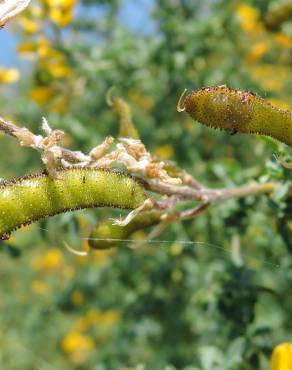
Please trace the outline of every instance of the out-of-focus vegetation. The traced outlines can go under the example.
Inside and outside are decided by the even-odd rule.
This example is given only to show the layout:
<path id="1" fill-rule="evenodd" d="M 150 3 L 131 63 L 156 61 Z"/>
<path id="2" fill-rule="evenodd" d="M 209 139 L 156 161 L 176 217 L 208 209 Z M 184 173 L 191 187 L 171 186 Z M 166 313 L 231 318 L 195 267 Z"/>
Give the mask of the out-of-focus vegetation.
<path id="1" fill-rule="evenodd" d="M 114 212 L 107 210 L 84 211 L 55 217 L 20 230 L 7 242 L 1 242 L 0 368 L 53 370 L 80 369 L 223 370 L 268 369 L 272 349 L 279 343 L 291 340 L 292 332 L 292 232 L 291 171 L 282 167 L 273 157 L 274 153 L 289 156 L 288 148 L 267 138 L 238 135 L 232 136 L 200 126 L 185 115 L 176 113 L 177 98 L 185 87 L 192 89 L 210 85 L 226 84 L 231 87 L 252 90 L 282 108 L 292 107 L 292 21 L 285 21 L 274 31 L 268 30 L 264 24 L 265 14 L 281 2 L 254 0 L 247 1 L 207 0 L 106 1 L 100 0 L 38 0 L 31 3 L 27 10 L 16 18 L 10 29 L 18 38 L 17 55 L 25 62 L 21 70 L 0 68 L 1 116 L 11 117 L 16 123 L 37 130 L 44 115 L 54 128 L 63 128 L 68 134 L 64 145 L 87 151 L 107 136 L 118 134 L 117 118 L 105 102 L 105 94 L 111 86 L 116 86 L 118 91 L 131 105 L 136 126 L 143 141 L 152 152 L 163 158 L 176 161 L 203 183 L 212 187 L 231 187 L 253 180 L 276 180 L 282 184 L 273 197 L 249 197 L 243 200 L 232 200 L 217 205 L 193 220 L 173 225 L 162 236 L 172 243 L 149 245 L 139 249 L 120 248 L 92 253 L 89 258 L 76 257 L 64 250 L 63 241 L 80 250 L 87 243 L 85 239 L 95 221 Z M 0 135 L 0 177 L 7 178 L 23 175 L 43 167 L 33 150 L 19 148 L 14 140 Z M 184 246 L 179 240 L 198 241 L 196 245 Z M 138 240 L 147 235 L 139 231 L 134 237 Z M 136 18 L 142 13 L 141 21 L 137 25 Z"/>

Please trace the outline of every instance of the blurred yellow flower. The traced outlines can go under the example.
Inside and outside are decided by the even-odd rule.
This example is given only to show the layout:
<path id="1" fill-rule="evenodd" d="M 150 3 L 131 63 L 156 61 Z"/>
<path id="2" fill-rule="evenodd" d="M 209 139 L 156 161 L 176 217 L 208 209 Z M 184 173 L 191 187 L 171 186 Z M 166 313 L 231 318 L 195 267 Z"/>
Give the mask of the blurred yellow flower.
<path id="1" fill-rule="evenodd" d="M 49 17 L 53 23 L 60 27 L 64 27 L 71 23 L 73 19 L 74 15 L 73 13 L 73 9 L 77 1 L 75 0 L 44 0 L 44 2 L 47 6 L 49 11 Z"/>
<path id="2" fill-rule="evenodd" d="M 64 58 L 63 54 L 58 51 L 54 49 L 49 40 L 45 37 L 41 37 L 39 40 L 30 42 L 26 42 L 20 43 L 17 47 L 17 51 L 20 53 L 26 54 L 30 55 L 30 54 L 34 55 L 36 54 L 41 58 L 47 59 L 46 60 L 46 64 L 48 58 L 58 58 L 58 60 L 63 60 Z"/>
<path id="3" fill-rule="evenodd" d="M 8 68 L 0 67 L 0 84 L 10 84 L 15 82 L 19 80 L 20 75 L 18 70 L 14 68 Z"/>
<path id="4" fill-rule="evenodd" d="M 244 3 L 243 3 L 241 4 L 240 4 L 237 10 L 237 16 L 238 14 L 240 24 L 242 29 L 247 32 L 254 32 L 259 30 L 260 26 L 259 22 L 259 18 L 260 14 L 258 9 L 254 7 Z"/>
<path id="5" fill-rule="evenodd" d="M 52 88 L 49 86 L 36 86 L 31 89 L 30 94 L 31 98 L 35 101 L 41 105 L 45 105 L 52 97 L 54 93 Z"/>
<path id="6" fill-rule="evenodd" d="M 292 37 L 289 36 L 282 33 L 277 33 L 275 36 L 275 40 L 281 47 L 286 48 L 292 48 Z"/>
<path id="7" fill-rule="evenodd" d="M 271 359 L 271 370 L 292 370 L 292 343 L 283 343 L 278 345 L 277 345 L 273 351 Z"/>
<path id="8" fill-rule="evenodd" d="M 84 297 L 84 296 L 81 292 L 77 291 L 74 291 L 71 295 L 71 301 L 74 305 L 79 306 L 83 304 L 85 300 Z"/>
<path id="9" fill-rule="evenodd" d="M 271 65 L 266 64 L 264 65 L 256 65 L 250 69 L 253 79 L 261 85 L 261 87 L 267 91 L 281 91 L 288 79 L 291 73 L 290 67 Z"/>
<path id="10" fill-rule="evenodd" d="M 269 50 L 269 46 L 267 42 L 263 41 L 261 42 L 255 43 L 251 48 L 251 49 L 248 55 L 247 54 L 246 62 L 249 63 L 253 63 L 257 61 L 263 57 L 267 52 Z"/>
<path id="11" fill-rule="evenodd" d="M 44 0 L 44 2 L 47 6 L 52 7 L 61 7 L 66 8 L 73 7 L 77 2 L 77 0 Z"/>
<path id="12" fill-rule="evenodd" d="M 39 26 L 37 22 L 33 20 L 26 17 L 21 17 L 18 22 L 18 23 L 22 28 L 25 32 L 30 33 L 35 33 L 39 31 Z"/>
<path id="13" fill-rule="evenodd" d="M 53 77 L 57 78 L 61 78 L 68 77 L 71 75 L 71 69 L 63 62 L 58 62 L 56 63 L 48 63 L 47 68 L 47 69 Z"/>
<path id="14" fill-rule="evenodd" d="M 74 325 L 74 331 L 79 332 L 84 332 L 89 329 L 93 327 L 95 325 L 102 326 L 106 326 L 108 327 L 114 325 L 119 319 L 119 313 L 115 310 L 100 311 L 95 309 L 90 309 L 86 314 L 85 316 L 80 318 Z"/>
<path id="15" fill-rule="evenodd" d="M 268 99 L 267 99 L 270 103 L 281 109 L 290 109 L 290 107 L 288 103 L 272 98 Z"/>
<path id="16" fill-rule="evenodd" d="M 34 53 L 37 51 L 37 43 L 33 42 L 25 42 L 18 44 L 17 49 L 17 51 L 20 53 L 25 53 L 29 54 Z"/>
<path id="17" fill-rule="evenodd" d="M 160 147 L 156 148 L 154 153 L 159 157 L 163 159 L 168 159 L 172 157 L 174 153 L 173 147 L 171 145 L 167 144 L 166 145 L 158 146 Z"/>
<path id="18" fill-rule="evenodd" d="M 52 21 L 57 25 L 60 27 L 64 27 L 71 23 L 73 19 L 74 15 L 72 10 L 70 9 L 52 8 L 49 13 L 49 16 Z"/>
<path id="19" fill-rule="evenodd" d="M 88 336 L 82 334 L 76 331 L 72 331 L 67 334 L 62 340 L 61 345 L 62 350 L 69 355 L 72 362 L 80 363 L 84 362 L 92 349 L 93 351 L 95 344 L 92 338 Z"/>
<path id="20" fill-rule="evenodd" d="M 63 265 L 63 255 L 60 250 L 56 248 L 52 248 L 47 252 L 43 255 L 38 256 L 33 259 L 32 263 L 33 267 L 37 270 L 45 270 L 50 271 L 58 269 Z"/>
<path id="21" fill-rule="evenodd" d="M 45 294 L 49 289 L 48 285 L 44 282 L 40 280 L 36 280 L 32 282 L 32 289 L 34 293 L 41 294 Z"/>

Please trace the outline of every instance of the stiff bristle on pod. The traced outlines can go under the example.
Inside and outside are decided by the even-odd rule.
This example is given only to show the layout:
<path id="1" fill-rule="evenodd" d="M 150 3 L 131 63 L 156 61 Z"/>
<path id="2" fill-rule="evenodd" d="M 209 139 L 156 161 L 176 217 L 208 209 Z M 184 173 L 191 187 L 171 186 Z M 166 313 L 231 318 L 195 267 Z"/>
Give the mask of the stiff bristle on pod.
<path id="1" fill-rule="evenodd" d="M 193 91 L 185 97 L 183 107 L 179 110 L 184 110 L 195 120 L 209 127 L 225 130 L 233 134 L 237 133 L 256 134 L 270 136 L 292 147 L 292 111 L 279 109 L 252 92 L 235 89 L 231 89 L 224 85 L 219 86 L 209 87 Z"/>

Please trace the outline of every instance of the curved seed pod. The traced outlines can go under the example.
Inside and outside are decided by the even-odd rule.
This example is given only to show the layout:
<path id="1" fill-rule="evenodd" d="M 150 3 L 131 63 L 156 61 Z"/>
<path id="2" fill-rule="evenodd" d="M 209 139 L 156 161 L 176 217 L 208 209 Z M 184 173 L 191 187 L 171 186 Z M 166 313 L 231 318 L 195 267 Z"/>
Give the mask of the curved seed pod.
<path id="1" fill-rule="evenodd" d="M 184 102 L 184 109 L 178 107 L 179 112 L 183 110 L 189 113 L 192 118 L 203 124 L 212 128 L 222 129 L 234 134 L 238 132 L 250 134 L 258 134 L 270 136 L 292 147 L 292 111 L 279 109 L 253 93 L 246 91 L 231 89 L 224 85 L 222 86 L 208 87 L 194 91 L 187 95 Z"/>
<path id="2" fill-rule="evenodd" d="M 288 1 L 284 3 L 277 6 L 272 9 L 265 15 L 264 19 L 264 23 L 267 29 L 274 31 L 275 30 L 279 29 L 283 23 L 287 21 L 292 19 L 292 1 Z"/>
<path id="3" fill-rule="evenodd" d="M 112 107 L 117 116 L 119 120 L 120 125 L 120 129 L 119 136 L 124 137 L 136 139 L 140 139 L 139 134 L 134 124 L 132 117 L 132 112 L 129 104 L 123 99 L 118 97 L 116 98 L 112 97 L 112 94 L 114 87 L 113 87 L 108 90 L 106 100 L 108 105 Z"/>
<path id="4" fill-rule="evenodd" d="M 89 246 L 95 249 L 106 249 L 118 246 L 120 240 L 127 239 L 130 235 L 136 231 L 158 224 L 161 220 L 162 211 L 153 211 L 149 211 L 143 212 L 137 215 L 130 223 L 125 226 L 113 225 L 111 220 L 105 220 L 97 224 L 90 234 L 88 241 Z M 100 240 L 102 239 L 110 239 L 108 240 Z"/>
<path id="5" fill-rule="evenodd" d="M 41 173 L 20 178 L 4 184 L 0 186 L 0 239 L 7 239 L 12 231 L 23 225 L 29 224 L 42 218 L 73 210 L 97 207 L 112 207 L 128 209 L 134 209 L 141 205 L 147 197 L 142 185 L 131 177 L 121 173 L 99 169 L 72 168 L 58 171 L 55 179 L 50 178 L 46 173 Z"/>

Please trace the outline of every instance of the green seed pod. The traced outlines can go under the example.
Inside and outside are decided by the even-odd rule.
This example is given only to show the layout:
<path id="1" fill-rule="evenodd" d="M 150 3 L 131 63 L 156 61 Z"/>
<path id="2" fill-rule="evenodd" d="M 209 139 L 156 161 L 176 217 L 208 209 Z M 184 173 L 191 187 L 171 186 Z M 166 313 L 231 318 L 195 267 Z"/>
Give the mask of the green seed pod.
<path id="1" fill-rule="evenodd" d="M 292 147 L 292 112 L 289 110 L 283 110 L 278 108 L 251 92 L 231 89 L 224 85 L 222 86 L 208 87 L 191 92 L 185 99 L 183 109 L 178 106 L 178 111 L 185 110 L 194 119 L 203 124 L 212 128 L 222 129 L 234 134 L 238 132 L 249 134 L 257 134 L 270 136 Z"/>
<path id="2" fill-rule="evenodd" d="M 72 168 L 58 171 L 55 179 L 50 178 L 46 173 L 26 176 L 4 184 L 0 186 L 0 238 L 5 239 L 9 238 L 11 232 L 20 227 L 46 217 L 69 211 L 80 209 L 98 207 L 113 207 L 127 209 L 134 209 L 141 205 L 147 197 L 142 185 L 131 177 L 121 173 L 100 169 Z"/>
<path id="3" fill-rule="evenodd" d="M 292 4 L 291 0 L 281 4 L 279 4 L 274 7 L 269 11 L 267 13 L 264 18 L 264 23 L 267 29 L 274 31 L 279 29 L 283 23 L 287 21 L 292 19 Z"/>
<path id="4" fill-rule="evenodd" d="M 132 117 L 132 112 L 130 106 L 124 99 L 120 98 L 116 98 L 112 97 L 114 86 L 108 90 L 106 98 L 108 105 L 112 107 L 117 116 L 119 120 L 120 125 L 120 129 L 119 136 L 122 137 L 137 139 L 140 139 L 139 134 L 134 124 Z"/>
<path id="5" fill-rule="evenodd" d="M 129 238 L 130 235 L 136 231 L 158 224 L 161 220 L 162 211 L 147 211 L 139 214 L 128 224 L 125 226 L 113 225 L 113 220 L 105 220 L 97 224 L 92 231 L 88 240 L 89 246 L 95 249 L 106 249 L 114 247 L 118 245 L 121 240 Z M 108 240 L 100 240 L 102 239 L 110 239 Z"/>

